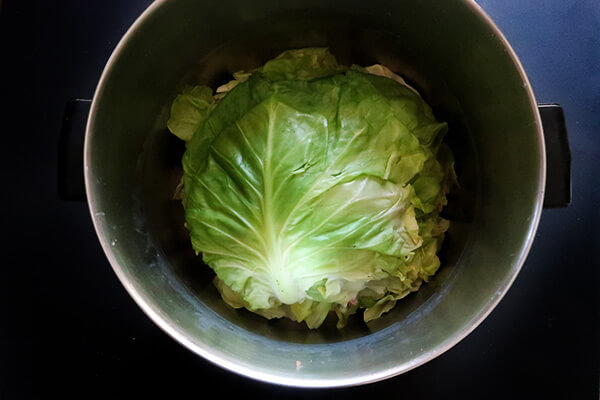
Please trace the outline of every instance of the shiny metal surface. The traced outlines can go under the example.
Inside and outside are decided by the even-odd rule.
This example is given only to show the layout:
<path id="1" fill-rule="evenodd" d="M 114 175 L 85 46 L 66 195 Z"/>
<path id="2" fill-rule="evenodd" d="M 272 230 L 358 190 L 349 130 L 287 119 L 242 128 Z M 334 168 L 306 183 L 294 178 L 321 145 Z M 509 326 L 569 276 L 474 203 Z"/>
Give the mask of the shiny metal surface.
<path id="1" fill-rule="evenodd" d="M 262 1 L 251 4 L 235 0 L 213 3 L 190 0 L 160 0 L 153 3 L 124 36 L 106 66 L 95 94 L 87 129 L 84 160 L 87 195 L 95 228 L 113 269 L 130 294 L 151 319 L 184 346 L 220 366 L 256 379 L 286 385 L 313 387 L 347 386 L 376 381 L 410 370 L 447 350 L 474 329 L 491 311 L 510 287 L 528 253 L 540 216 L 545 180 L 545 152 L 541 125 L 533 93 L 519 61 L 501 33 L 473 1 L 381 1 L 369 3 L 368 10 L 361 1 L 347 1 L 343 10 L 333 2 L 310 0 L 291 2 Z M 184 227 L 181 204 L 170 199 L 181 172 L 179 163 L 184 146 L 165 131 L 170 102 L 185 83 L 218 84 L 235 70 L 255 67 L 285 48 L 328 44 L 341 62 L 363 64 L 382 62 L 408 78 L 424 95 L 439 117 L 450 122 L 449 142 L 456 154 L 461 187 L 450 200 L 447 212 L 453 223 L 442 253 L 443 267 L 433 281 L 380 319 L 366 325 L 357 320 L 341 332 L 329 323 L 316 332 L 286 321 L 268 321 L 247 312 L 229 309 L 210 284 L 212 273 L 193 253 Z"/>

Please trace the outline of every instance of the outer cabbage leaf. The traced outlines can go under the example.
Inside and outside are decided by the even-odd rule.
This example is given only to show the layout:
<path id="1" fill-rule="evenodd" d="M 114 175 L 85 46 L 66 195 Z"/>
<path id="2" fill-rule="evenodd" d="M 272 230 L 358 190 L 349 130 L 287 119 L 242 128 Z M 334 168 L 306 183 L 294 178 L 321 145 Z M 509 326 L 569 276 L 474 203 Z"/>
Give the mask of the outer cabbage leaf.
<path id="1" fill-rule="evenodd" d="M 308 80 L 328 76 L 340 71 L 343 69 L 337 63 L 335 57 L 331 54 L 327 48 L 302 48 L 304 49 L 287 50 L 274 59 L 267 62 L 260 70 L 267 78 L 273 81 L 284 80 Z"/>
<path id="2" fill-rule="evenodd" d="M 186 87 L 182 93 L 178 95 L 172 104 L 170 116 L 167 125 L 170 131 L 179 138 L 185 141 L 189 141 L 200 124 L 210 113 L 213 109 L 215 105 L 212 89 L 205 86 L 195 86 L 193 87 Z"/>
<path id="3" fill-rule="evenodd" d="M 218 87 L 214 96 L 217 101 L 226 96 L 225 95 L 239 84 L 244 82 L 248 80 L 252 73 L 250 72 L 240 71 L 233 73 L 233 79 L 227 83 Z"/>
<path id="4" fill-rule="evenodd" d="M 416 89 L 409 85 L 402 77 L 395 73 L 385 66 L 380 64 L 375 64 L 364 68 L 365 71 L 372 74 L 388 78 L 394 80 L 399 83 L 409 88 L 416 94 L 420 96 Z"/>

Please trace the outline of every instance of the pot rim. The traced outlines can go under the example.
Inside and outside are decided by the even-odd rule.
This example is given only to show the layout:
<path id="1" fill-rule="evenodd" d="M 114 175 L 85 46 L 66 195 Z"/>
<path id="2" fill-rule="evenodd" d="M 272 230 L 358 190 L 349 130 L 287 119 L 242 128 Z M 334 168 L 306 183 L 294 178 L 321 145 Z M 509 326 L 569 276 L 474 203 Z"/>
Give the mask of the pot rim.
<path id="1" fill-rule="evenodd" d="M 124 287 L 137 304 L 151 320 L 165 332 L 183 346 L 214 364 L 227 370 L 259 381 L 286 386 L 308 388 L 327 388 L 355 386 L 379 381 L 405 373 L 439 356 L 454 346 L 474 330 L 492 311 L 507 293 L 523 265 L 532 245 L 540 220 L 545 191 L 546 175 L 546 154 L 543 128 L 534 93 L 526 73 L 516 53 L 504 35 L 483 9 L 473 0 L 462 0 L 476 15 L 484 20 L 503 45 L 514 64 L 529 98 L 536 125 L 539 144 L 539 164 L 540 176 L 535 207 L 525 245 L 511 271 L 510 276 L 502 285 L 487 305 L 464 328 L 430 351 L 422 354 L 414 359 L 386 369 L 341 379 L 312 379 L 284 377 L 277 374 L 256 371 L 212 352 L 210 347 L 203 347 L 191 341 L 180 328 L 164 319 L 157 308 L 139 293 L 126 277 L 112 250 L 110 241 L 102 232 L 100 218 L 97 214 L 91 182 L 92 172 L 89 167 L 92 155 L 91 138 L 97 115 L 98 99 L 102 97 L 104 86 L 114 65 L 129 41 L 130 37 L 137 31 L 147 18 L 169 0 L 155 0 L 133 23 L 117 44 L 106 64 L 96 88 L 91 106 L 86 128 L 84 146 L 84 176 L 89 209 L 97 236 L 113 270 Z"/>

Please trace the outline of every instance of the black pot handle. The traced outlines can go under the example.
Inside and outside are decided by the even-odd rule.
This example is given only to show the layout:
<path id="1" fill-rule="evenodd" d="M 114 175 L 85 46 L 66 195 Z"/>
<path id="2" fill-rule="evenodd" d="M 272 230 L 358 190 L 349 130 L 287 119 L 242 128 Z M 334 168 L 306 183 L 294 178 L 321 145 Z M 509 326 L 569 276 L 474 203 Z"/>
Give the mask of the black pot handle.
<path id="1" fill-rule="evenodd" d="M 68 201 L 86 201 L 84 175 L 83 152 L 86 126 L 91 104 L 91 100 L 83 99 L 72 99 L 67 103 L 60 134 L 58 150 L 58 192 L 60 199 Z"/>
<path id="2" fill-rule="evenodd" d="M 558 104 L 539 104 L 538 106 L 543 126 L 546 148 L 547 170 L 547 174 L 544 203 L 544 208 L 553 208 L 568 207 L 571 203 L 572 192 L 571 179 L 571 155 L 564 113 L 562 107 Z"/>

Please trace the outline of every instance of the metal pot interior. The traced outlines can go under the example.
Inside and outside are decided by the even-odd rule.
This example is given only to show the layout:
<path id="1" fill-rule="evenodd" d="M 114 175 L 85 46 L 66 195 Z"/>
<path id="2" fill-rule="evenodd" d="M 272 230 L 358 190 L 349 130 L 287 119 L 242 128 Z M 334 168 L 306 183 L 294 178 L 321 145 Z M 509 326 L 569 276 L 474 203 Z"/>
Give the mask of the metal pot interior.
<path id="1" fill-rule="evenodd" d="M 537 225 L 544 181 L 543 148 L 534 101 L 525 79 L 504 41 L 471 2 L 463 1 L 386 1 L 371 3 L 349 1 L 341 8 L 334 2 L 313 1 L 291 2 L 264 1 L 251 5 L 243 1 L 201 2 L 189 0 L 157 1 L 126 36 L 107 66 L 94 101 L 86 142 L 86 180 L 89 200 L 95 225 L 111 264 L 130 293 L 155 322 L 187 347 L 226 368 L 263 380 L 302 386 L 338 386 L 372 381 L 408 370 L 446 350 L 475 327 L 502 297 L 519 270 Z M 460 186 L 451 196 L 445 214 L 452 222 L 441 254 L 442 266 L 435 278 L 378 320 L 365 324 L 357 315 L 344 330 L 337 330 L 333 317 L 316 331 L 286 320 L 269 321 L 244 310 L 229 309 L 211 284 L 213 273 L 193 252 L 184 223 L 182 204 L 171 197 L 181 176 L 182 143 L 165 129 L 171 102 L 185 84 L 207 84 L 214 87 L 227 81 L 233 71 L 255 68 L 285 49 L 327 45 L 341 63 L 365 65 L 383 63 L 406 78 L 432 106 L 437 117 L 450 123 L 447 141 L 454 151 Z"/>

